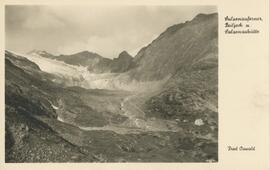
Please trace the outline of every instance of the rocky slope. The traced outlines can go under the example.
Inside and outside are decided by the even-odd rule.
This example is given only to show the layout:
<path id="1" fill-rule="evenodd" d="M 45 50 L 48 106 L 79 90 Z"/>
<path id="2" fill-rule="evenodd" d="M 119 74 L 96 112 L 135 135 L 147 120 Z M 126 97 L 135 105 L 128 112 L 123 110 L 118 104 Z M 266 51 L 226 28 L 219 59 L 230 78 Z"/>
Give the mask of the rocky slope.
<path id="1" fill-rule="evenodd" d="M 129 72 L 130 76 L 138 80 L 145 81 L 161 79 L 165 78 L 165 77 L 174 75 L 178 71 L 194 67 L 204 60 L 216 64 L 217 62 L 217 37 L 218 29 L 217 18 L 218 20 L 217 14 L 199 14 L 192 20 L 185 23 L 178 24 L 170 27 L 164 32 L 160 36 L 147 46 L 141 49 L 135 57 L 134 61 L 136 62 L 137 67 Z"/>
<path id="2" fill-rule="evenodd" d="M 139 66 L 146 74 L 132 73 L 139 79 L 144 79 L 161 78 L 170 74 L 171 76 L 160 91 L 160 92 L 147 100 L 144 106 L 148 117 L 156 117 L 171 120 L 176 120 L 179 126 L 183 128 L 188 133 L 194 134 L 196 136 L 203 136 L 216 142 L 218 138 L 218 44 L 217 14 L 204 15 L 200 14 L 191 21 L 186 23 L 173 26 L 167 29 L 164 33 L 145 49 L 141 52 L 135 58 L 139 63 L 147 63 L 151 66 L 147 67 L 143 64 Z M 161 63 L 165 63 L 163 67 L 157 66 Z"/>
<path id="3" fill-rule="evenodd" d="M 88 125 L 95 126 L 102 126 L 115 117 L 112 114 L 107 117 L 105 111 L 101 112 L 98 111 L 83 102 L 80 97 L 80 91 L 72 88 L 65 88 L 60 84 L 51 81 L 50 75 L 41 71 L 37 65 L 25 58 L 6 51 L 5 56 L 5 73 L 6 77 L 5 82 L 5 94 L 6 118 L 5 122 L 6 126 L 6 161 L 10 162 L 57 161 L 59 162 L 74 161 L 73 156 L 82 155 L 79 148 L 62 137 L 53 129 L 48 124 L 48 122 L 57 122 L 58 116 L 62 116 L 61 112 L 65 111 L 65 115 L 67 118 L 69 113 L 74 115 L 68 118 L 68 122 L 71 124 L 83 126 L 86 121 Z M 91 95 L 97 93 L 97 91 L 90 91 Z M 78 111 L 84 112 L 87 116 L 78 113 Z"/>
<path id="4" fill-rule="evenodd" d="M 44 123 L 34 118 L 36 116 L 52 118 L 58 117 L 48 101 L 52 101 L 53 96 L 42 92 L 45 88 L 50 88 L 50 81 L 45 78 L 40 79 L 41 73 L 39 68 L 37 65 L 22 57 L 6 52 L 5 71 L 6 78 L 5 83 L 5 99 L 6 115 L 5 117 L 6 147 L 5 151 L 6 155 L 6 162 L 13 162 L 38 161 L 43 158 L 47 160 L 57 158 L 58 161 L 66 161 L 67 159 L 60 155 L 65 150 L 65 146 L 76 152 L 76 147 L 74 147 L 68 142 L 61 138 Z M 48 157 L 44 158 L 42 156 L 50 153 L 54 155 L 54 156 L 50 158 Z"/>

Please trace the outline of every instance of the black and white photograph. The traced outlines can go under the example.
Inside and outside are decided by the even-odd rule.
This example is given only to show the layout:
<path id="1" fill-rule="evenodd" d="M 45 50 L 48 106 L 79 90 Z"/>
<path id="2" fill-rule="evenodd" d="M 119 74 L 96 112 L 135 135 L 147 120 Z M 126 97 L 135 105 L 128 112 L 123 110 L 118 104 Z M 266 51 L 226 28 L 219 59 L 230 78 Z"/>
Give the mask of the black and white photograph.
<path id="1" fill-rule="evenodd" d="M 5 163 L 66 163 L 70 162 L 79 163 L 103 162 L 152 163 L 163 163 L 167 162 L 184 163 L 218 163 L 219 136 L 218 85 L 219 80 L 218 29 L 218 6 L 190 6 L 176 5 L 172 6 L 144 5 L 83 5 L 5 5 L 5 110 Z"/>

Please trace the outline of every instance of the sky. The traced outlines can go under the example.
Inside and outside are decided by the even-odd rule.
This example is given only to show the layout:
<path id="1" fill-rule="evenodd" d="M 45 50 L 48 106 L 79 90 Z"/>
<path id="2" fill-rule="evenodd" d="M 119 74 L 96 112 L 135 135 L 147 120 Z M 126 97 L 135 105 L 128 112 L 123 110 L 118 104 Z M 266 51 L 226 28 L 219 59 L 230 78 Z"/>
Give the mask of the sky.
<path id="1" fill-rule="evenodd" d="M 210 13 L 217 12 L 216 6 L 42 6 L 10 5 L 5 8 L 6 49 L 21 53 L 26 53 L 34 49 L 39 50 L 44 50 L 53 54 L 73 54 L 85 50 L 97 53 L 104 57 L 111 58 L 117 57 L 121 52 L 125 50 L 134 56 L 143 47 L 150 43 L 169 27 L 175 24 L 181 23 L 190 20 L 199 13 Z"/>

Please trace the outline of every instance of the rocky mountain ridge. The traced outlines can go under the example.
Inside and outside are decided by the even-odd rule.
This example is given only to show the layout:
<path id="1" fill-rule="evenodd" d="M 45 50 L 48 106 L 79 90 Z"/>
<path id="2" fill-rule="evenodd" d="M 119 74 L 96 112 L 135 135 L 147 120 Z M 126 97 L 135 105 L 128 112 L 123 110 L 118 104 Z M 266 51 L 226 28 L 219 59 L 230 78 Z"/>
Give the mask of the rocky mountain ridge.
<path id="1" fill-rule="evenodd" d="M 95 73 L 104 73 L 108 72 L 115 73 L 119 73 L 124 72 L 132 68 L 133 62 L 133 57 L 125 51 L 121 52 L 117 58 L 111 59 L 100 56 L 99 54 L 87 51 L 84 51 L 69 55 L 53 55 L 45 51 L 35 50 L 30 51 L 26 54 L 33 56 L 41 56 L 47 58 L 65 62 L 67 64 L 78 66 L 82 66 L 87 67 L 90 72 Z"/>

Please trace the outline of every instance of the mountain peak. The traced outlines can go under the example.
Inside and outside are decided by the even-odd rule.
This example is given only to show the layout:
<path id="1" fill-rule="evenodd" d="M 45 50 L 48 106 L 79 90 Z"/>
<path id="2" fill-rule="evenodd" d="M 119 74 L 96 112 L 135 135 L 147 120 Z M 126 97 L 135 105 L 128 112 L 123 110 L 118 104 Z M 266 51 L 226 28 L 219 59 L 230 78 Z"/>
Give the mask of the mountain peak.
<path id="1" fill-rule="evenodd" d="M 47 52 L 48 51 L 43 50 L 39 50 L 35 49 L 30 51 L 26 54 L 34 56 L 36 55 L 44 57 L 47 57 L 50 58 L 54 56 L 52 54 Z"/>
<path id="2" fill-rule="evenodd" d="M 125 51 L 123 51 L 119 54 L 118 58 L 128 58 L 132 59 L 132 57 L 128 52 L 124 50 Z"/>
<path id="3" fill-rule="evenodd" d="M 92 52 L 85 50 L 83 51 L 72 54 L 75 55 L 79 54 L 83 55 L 94 54 Z"/>
<path id="4" fill-rule="evenodd" d="M 127 54 L 128 54 L 128 52 L 124 50 L 125 51 L 123 51 L 118 55 Z"/>
<path id="5" fill-rule="evenodd" d="M 145 81 L 160 80 L 175 74 L 178 70 L 189 69 L 188 65 L 193 65 L 198 64 L 194 61 L 205 61 L 204 59 L 206 54 L 211 55 L 206 59 L 212 62 L 213 60 L 213 67 L 216 66 L 218 27 L 218 21 L 217 12 L 212 14 L 199 14 L 190 21 L 174 25 L 168 28 L 157 38 L 144 48 L 140 50 L 135 57 L 136 66 L 135 70 L 129 73 L 133 78 L 138 80 Z M 209 49 L 206 53 L 202 53 L 205 49 Z"/>
<path id="6" fill-rule="evenodd" d="M 74 58 L 74 56 L 78 57 L 89 58 L 103 58 L 103 57 L 96 53 L 85 50 L 80 52 L 79 52 L 69 55 L 65 55 L 68 56 L 73 56 Z"/>
<path id="7" fill-rule="evenodd" d="M 35 49 L 30 51 L 26 54 L 34 54 L 32 53 L 41 54 L 50 54 L 48 52 L 44 50 L 39 50 Z"/>
<path id="8" fill-rule="evenodd" d="M 161 32 L 161 37 L 165 35 L 163 34 L 172 34 L 176 32 L 187 25 L 187 23 L 196 23 L 207 19 L 212 17 L 217 16 L 217 13 L 213 13 L 209 14 L 200 13 L 194 17 L 191 21 L 187 21 L 182 23 L 176 24 L 169 27 L 162 33 Z"/>
<path id="9" fill-rule="evenodd" d="M 197 20 L 200 19 L 198 20 L 205 19 L 212 17 L 217 16 L 217 13 L 213 13 L 209 14 L 200 13 L 194 17 L 193 20 Z"/>

